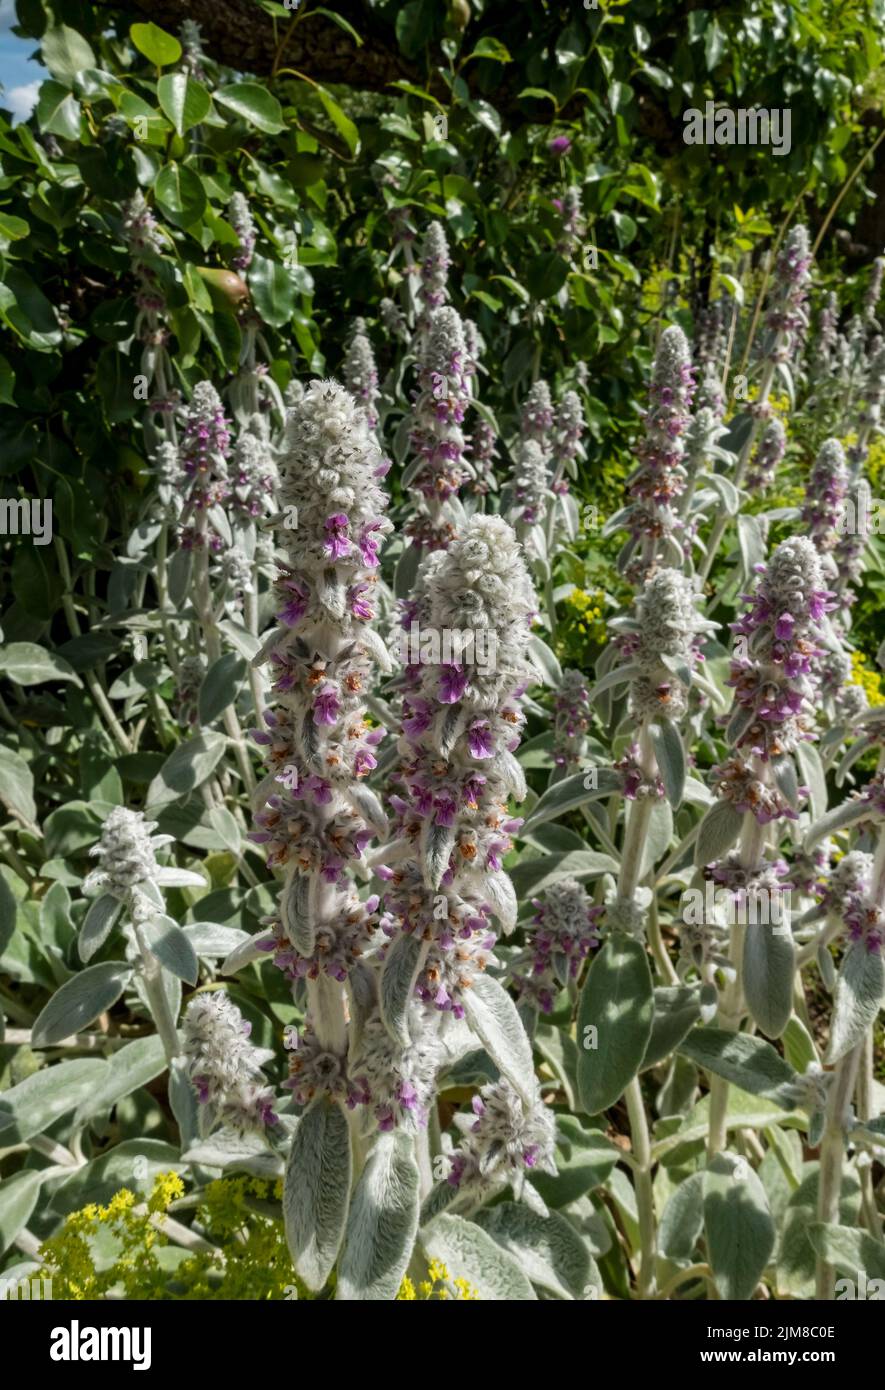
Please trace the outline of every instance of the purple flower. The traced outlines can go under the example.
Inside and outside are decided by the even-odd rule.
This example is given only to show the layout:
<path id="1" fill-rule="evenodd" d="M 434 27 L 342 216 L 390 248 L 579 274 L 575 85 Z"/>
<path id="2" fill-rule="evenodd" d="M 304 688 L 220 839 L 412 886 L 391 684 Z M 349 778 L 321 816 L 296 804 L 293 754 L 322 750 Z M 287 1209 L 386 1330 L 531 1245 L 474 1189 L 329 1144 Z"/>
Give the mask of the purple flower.
<path id="1" fill-rule="evenodd" d="M 351 551 L 351 542 L 348 535 L 348 517 L 344 514 L 338 513 L 329 517 L 325 523 L 325 530 L 328 535 L 323 547 L 324 554 L 334 561 L 348 557 Z"/>
<path id="2" fill-rule="evenodd" d="M 563 156 L 571 149 L 571 138 L 563 134 L 555 137 L 549 141 L 548 148 L 551 153 L 558 156 Z"/>

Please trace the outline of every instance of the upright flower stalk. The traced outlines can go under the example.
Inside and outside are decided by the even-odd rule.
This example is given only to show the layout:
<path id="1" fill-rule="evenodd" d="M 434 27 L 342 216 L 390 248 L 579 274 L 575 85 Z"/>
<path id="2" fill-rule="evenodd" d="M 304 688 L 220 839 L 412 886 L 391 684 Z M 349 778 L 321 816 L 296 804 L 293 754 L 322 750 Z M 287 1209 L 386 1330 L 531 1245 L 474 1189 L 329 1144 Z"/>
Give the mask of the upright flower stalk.
<path id="1" fill-rule="evenodd" d="M 742 486 L 760 430 L 771 415 L 769 396 L 778 373 L 789 372 L 789 365 L 796 352 L 800 334 L 807 326 L 807 298 L 810 281 L 811 254 L 807 228 L 797 225 L 787 236 L 775 263 L 765 320 L 767 338 L 762 357 L 758 393 L 749 411 L 750 421 L 731 479 L 736 487 Z M 706 554 L 699 572 L 702 582 L 708 579 L 729 519 L 726 513 L 715 521 L 706 542 Z"/>
<path id="2" fill-rule="evenodd" d="M 374 904 L 359 902 L 350 883 L 349 866 L 360 860 L 373 834 L 384 834 L 385 820 L 379 803 L 364 781 L 376 764 L 375 751 L 381 733 L 370 728 L 365 705 L 374 665 L 388 666 L 385 649 L 370 628 L 380 546 L 390 527 L 380 481 L 389 467 L 369 429 L 365 413 L 342 386 L 332 381 L 313 381 L 288 417 L 280 462 L 282 507 L 294 509 L 298 527 L 279 532 L 287 559 L 276 585 L 280 605 L 275 628 L 255 660 L 270 663 L 275 707 L 265 713 L 265 730 L 254 735 L 265 750 L 268 771 L 257 790 L 254 840 L 267 846 L 269 865 L 283 871 L 283 881 L 271 949 L 284 953 L 280 965 L 306 977 L 308 1029 L 331 1072 L 342 1069 L 348 1042 L 343 983 L 338 962 L 352 960 L 344 945 L 367 928 Z"/>
<path id="3" fill-rule="evenodd" d="M 414 457 L 409 471 L 411 487 L 419 494 L 423 505 L 407 530 L 415 545 L 427 550 L 446 548 L 454 533 L 453 523 L 447 518 L 447 507 L 471 472 L 467 457 L 463 424 L 471 399 L 469 380 L 472 368 L 467 351 L 461 318 L 451 306 L 444 305 L 431 316 L 419 367 L 418 390 L 411 415 L 410 448 Z"/>

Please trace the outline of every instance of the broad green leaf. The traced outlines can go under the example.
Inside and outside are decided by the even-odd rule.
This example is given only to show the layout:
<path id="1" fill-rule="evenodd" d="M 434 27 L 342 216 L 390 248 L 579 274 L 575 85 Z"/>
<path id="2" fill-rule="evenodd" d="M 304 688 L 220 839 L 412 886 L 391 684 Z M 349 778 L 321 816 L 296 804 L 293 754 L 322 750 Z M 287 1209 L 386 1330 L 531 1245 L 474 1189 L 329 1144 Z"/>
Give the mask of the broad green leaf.
<path id="1" fill-rule="evenodd" d="M 63 24 L 46 30 L 41 41 L 41 46 L 43 61 L 53 76 L 70 84 L 82 70 L 96 67 L 95 55 L 85 38 L 74 29 Z"/>
<path id="2" fill-rule="evenodd" d="M 511 872 L 512 882 L 519 899 L 523 900 L 541 892 L 552 883 L 566 877 L 575 878 L 580 882 L 609 873 L 617 873 L 617 863 L 607 854 L 589 850 L 577 850 L 559 854 L 548 855 L 535 859 L 525 859 L 514 866 Z"/>
<path id="3" fill-rule="evenodd" d="M 488 36 L 480 38 L 473 50 L 468 56 L 468 60 L 474 58 L 483 58 L 504 64 L 512 62 L 511 55 L 505 44 L 493 37 Z"/>
<path id="4" fill-rule="evenodd" d="M 183 135 L 189 130 L 202 122 L 209 113 L 211 102 L 209 94 L 203 85 L 184 71 L 162 76 L 157 85 L 157 94 L 160 107 L 172 123 L 179 135 Z"/>
<path id="5" fill-rule="evenodd" d="M 0 957 L 5 951 L 15 930 L 17 917 L 17 901 L 11 890 L 3 873 L 0 870 Z"/>
<path id="6" fill-rule="evenodd" d="M 90 966 L 64 983 L 46 1004 L 33 1025 L 31 1047 L 47 1047 L 64 1040 L 83 1030 L 101 1014 L 112 1007 L 121 996 L 132 973 L 132 967 L 124 962 L 112 961 Z"/>
<path id="7" fill-rule="evenodd" d="M 43 647 L 31 642 L 16 642 L 0 648 L 0 672 L 20 685 L 27 686 L 54 681 L 67 681 L 82 688 L 82 682 L 66 660 Z"/>
<path id="8" fill-rule="evenodd" d="M 202 681 L 198 700 L 200 723 L 204 728 L 218 718 L 228 706 L 235 702 L 247 674 L 247 662 L 243 657 L 231 652 L 224 654 L 210 667 Z"/>
<path id="9" fill-rule="evenodd" d="M 296 288 L 290 271 L 280 263 L 259 255 L 254 255 L 249 272 L 249 285 L 256 307 L 264 319 L 274 327 L 282 327 L 290 322 L 296 305 Z"/>
<path id="10" fill-rule="evenodd" d="M 169 66 L 177 62 L 182 57 L 182 48 L 178 39 L 153 23 L 135 23 L 130 28 L 130 37 L 134 45 L 150 62 L 159 67 Z"/>
<path id="11" fill-rule="evenodd" d="M 587 802 L 612 794 L 620 788 L 621 780 L 618 774 L 608 769 L 594 769 L 562 779 L 547 788 L 538 799 L 525 821 L 520 833 L 533 830 L 544 823 L 579 807 Z"/>
<path id="12" fill-rule="evenodd" d="M 346 143 L 351 156 L 355 156 L 359 148 L 359 134 L 357 126 L 346 114 L 332 95 L 324 87 L 317 87 L 316 91 L 320 101 L 329 118 Z"/>
<path id="13" fill-rule="evenodd" d="M 463 1278 L 476 1289 L 481 1301 L 537 1301 L 531 1284 L 515 1259 L 507 1253 L 475 1223 L 457 1216 L 440 1214 L 420 1231 L 419 1242 L 429 1260 L 438 1260 L 446 1266 L 452 1279 Z"/>
<path id="14" fill-rule="evenodd" d="M 14 751 L 0 745 L 0 800 L 11 813 L 19 813 L 33 823 L 36 819 L 37 813 L 34 798 L 34 779 L 28 764 Z"/>
<path id="15" fill-rule="evenodd" d="M 715 1028 L 695 1028 L 679 1045 L 678 1050 L 698 1065 L 750 1093 L 775 1100 L 789 1110 L 793 1103 L 784 1099 L 783 1087 L 796 1079 L 794 1069 L 776 1052 L 772 1045 L 757 1037 Z"/>
<path id="16" fill-rule="evenodd" d="M 352 1171 L 351 1143 L 348 1121 L 340 1105 L 323 1095 L 309 1107 L 296 1129 L 286 1167 L 283 1196 L 283 1216 L 287 1242 L 295 1269 L 311 1291 L 317 1292 L 323 1288 L 335 1263 L 344 1233 L 349 1206 Z"/>
<path id="17" fill-rule="evenodd" d="M 786 920 L 779 923 L 751 923 L 746 928 L 743 955 L 743 980 L 745 996 L 753 1018 L 763 1033 L 770 1038 L 780 1037 L 789 1021 L 792 1011 L 796 953 L 791 930 Z"/>
<path id="18" fill-rule="evenodd" d="M 780 1295 L 800 1299 L 813 1298 L 815 1292 L 816 1250 L 811 1238 L 811 1229 L 817 1219 L 820 1170 L 819 1163 L 806 1166 L 806 1171 L 799 1186 L 790 1197 L 783 1218 L 777 1260 L 777 1290 Z M 859 1216 L 861 1197 L 860 1186 L 855 1173 L 843 1170 L 839 1209 L 839 1222 L 848 1225 L 853 1225 Z"/>
<path id="19" fill-rule="evenodd" d="M 147 797 L 147 807 L 155 811 L 198 788 L 209 778 L 223 756 L 227 743 L 226 736 L 210 731 L 196 735 L 179 745 L 165 761 L 159 773 L 151 783 Z"/>
<path id="20" fill-rule="evenodd" d="M 577 1029 L 578 1051 L 578 1081 L 581 1104 L 588 1114 L 598 1114 L 617 1101 L 640 1068 L 651 1034 L 654 1009 L 652 980 L 644 945 L 618 932 L 608 938 L 595 957 L 581 992 Z"/>
<path id="21" fill-rule="evenodd" d="M 669 1259 L 681 1264 L 690 1264 L 704 1225 L 704 1173 L 698 1172 L 689 1175 L 677 1186 L 664 1207 L 659 1232 L 659 1245 L 661 1253 Z"/>
<path id="22" fill-rule="evenodd" d="M 641 1067 L 645 1070 L 662 1062 L 673 1053 L 700 1016 L 701 1007 L 700 990 L 695 986 L 658 987 L 654 991 L 654 1014 L 651 1032 Z"/>
<path id="23" fill-rule="evenodd" d="M 776 1234 L 764 1188 L 755 1171 L 744 1158 L 723 1152 L 716 1155 L 709 1161 L 704 1176 L 704 1225 L 709 1259 L 720 1298 L 731 1301 L 745 1301 L 751 1298 L 774 1250 Z"/>
<path id="24" fill-rule="evenodd" d="M 0 1095 L 0 1142 L 4 1147 L 25 1141 L 49 1128 L 60 1117 L 73 1110 L 101 1084 L 107 1072 L 108 1063 L 103 1060 L 85 1058 L 53 1064 L 31 1075 Z"/>
<path id="25" fill-rule="evenodd" d="M 357 1301 L 393 1301 L 410 1261 L 418 1225 L 420 1180 L 411 1136 L 403 1131 L 378 1134 L 354 1191 L 348 1216 L 335 1294 L 336 1300 Z"/>
<path id="26" fill-rule="evenodd" d="M 735 842 L 740 834 L 743 822 L 743 815 L 736 811 L 730 802 L 722 801 L 714 804 L 705 814 L 701 822 L 696 843 L 695 864 L 700 867 L 710 864 L 723 857 Z"/>
<path id="27" fill-rule="evenodd" d="M 851 1050 L 876 1020 L 885 996 L 885 962 L 878 950 L 870 950 L 862 939 L 850 943 L 842 960 L 837 978 L 830 1041 L 826 1058 L 828 1063 L 836 1062 Z"/>
<path id="28" fill-rule="evenodd" d="M 200 219 L 207 206 L 206 194 L 199 176 L 190 169 L 172 162 L 163 167 L 156 179 L 154 189 L 157 205 L 167 218 L 177 226 L 188 228 Z"/>
<path id="29" fill-rule="evenodd" d="M 128 1043 L 110 1056 L 104 1078 L 79 1106 L 74 1118 L 75 1125 L 82 1125 L 90 1118 L 110 1109 L 126 1096 L 147 1085 L 166 1069 L 167 1063 L 161 1038 L 155 1034 Z"/>
<path id="30" fill-rule="evenodd" d="M 681 803 L 685 781 L 686 771 L 685 752 L 681 735 L 671 720 L 662 720 L 651 725 L 650 732 L 655 755 L 670 805 L 676 810 Z"/>
<path id="31" fill-rule="evenodd" d="M 259 130 L 267 134 L 275 134 L 284 130 L 285 126 L 279 101 L 266 87 L 254 82 L 243 81 L 229 84 L 214 91 L 214 99 Z"/>
<path id="32" fill-rule="evenodd" d="M 874 1239 L 865 1231 L 837 1224 L 812 1223 L 809 1228 L 809 1238 L 816 1252 L 840 1273 L 854 1279 L 862 1273 L 869 1279 L 885 1281 L 885 1248 L 880 1241 Z"/>
<path id="33" fill-rule="evenodd" d="M 401 933 L 388 949 L 379 981 L 379 1003 L 382 1018 L 392 1038 L 406 1048 L 411 1041 L 407 1022 L 409 1007 L 413 1000 L 417 976 L 427 956 L 427 946 L 417 933 Z"/>
<path id="34" fill-rule="evenodd" d="M 0 1187 L 0 1254 L 4 1253 L 12 1244 L 18 1234 L 27 1224 L 38 1200 L 42 1178 L 42 1172 L 30 1170 L 23 1170 L 6 1177 Z"/>
<path id="35" fill-rule="evenodd" d="M 504 988 L 489 975 L 479 974 L 475 977 L 472 988 L 464 993 L 465 1017 L 495 1064 L 528 1103 L 533 1101 L 535 1084 L 531 1045 L 514 1002 Z"/>
<path id="36" fill-rule="evenodd" d="M 176 977 L 193 986 L 197 984 L 199 976 L 199 965 L 192 943 L 174 920 L 162 914 L 146 923 L 143 928 L 150 950 L 160 963 Z"/>
<path id="37" fill-rule="evenodd" d="M 619 1149 L 598 1130 L 587 1129 L 573 1115 L 558 1115 L 557 1120 L 556 1175 L 538 1172 L 532 1174 L 530 1180 L 548 1207 L 559 1209 L 567 1206 L 580 1198 L 592 1189 L 604 1186 L 619 1159 Z"/>
<path id="38" fill-rule="evenodd" d="M 42 83 L 36 109 L 37 122 L 42 132 L 54 134 L 70 140 L 78 140 L 80 133 L 80 104 L 64 84 L 50 80 Z"/>
<path id="39" fill-rule="evenodd" d="M 522 1204 L 506 1202 L 478 1213 L 476 1220 L 483 1230 L 514 1259 L 533 1284 L 550 1291 L 564 1299 L 582 1299 L 591 1280 L 593 1263 L 585 1242 L 575 1228 L 565 1217 L 554 1211 L 544 1216 Z"/>

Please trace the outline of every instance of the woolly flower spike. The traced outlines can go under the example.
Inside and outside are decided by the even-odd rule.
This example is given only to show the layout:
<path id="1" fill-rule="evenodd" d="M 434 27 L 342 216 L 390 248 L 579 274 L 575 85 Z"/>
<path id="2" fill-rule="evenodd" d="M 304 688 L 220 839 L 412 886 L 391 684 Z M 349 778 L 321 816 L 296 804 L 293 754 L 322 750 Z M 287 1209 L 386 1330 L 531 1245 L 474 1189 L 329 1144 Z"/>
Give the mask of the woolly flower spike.
<path id="1" fill-rule="evenodd" d="M 494 474 L 494 462 L 498 458 L 496 433 L 492 425 L 487 420 L 479 420 L 474 429 L 470 449 L 472 471 L 474 475 L 471 485 L 471 491 L 478 495 L 486 495 L 497 486 Z"/>
<path id="2" fill-rule="evenodd" d="M 761 492 L 770 488 L 774 481 L 776 470 L 784 455 L 786 448 L 786 431 L 779 416 L 773 416 L 767 425 L 755 451 L 746 480 L 748 490 Z"/>
<path id="3" fill-rule="evenodd" d="M 546 382 L 540 380 L 534 383 L 525 399 L 520 416 L 520 431 L 523 439 L 535 441 L 545 453 L 549 453 L 554 419 L 553 404 L 550 389 Z"/>
<path id="4" fill-rule="evenodd" d="M 444 1059 L 445 1051 L 439 1039 L 421 1026 L 421 1021 L 417 1019 L 411 1031 L 416 1040 L 404 1048 L 394 1043 L 379 1014 L 374 1013 L 365 1021 L 356 1053 L 349 1062 L 350 1092 L 347 1105 L 352 1109 L 358 1104 L 370 1107 L 373 1121 L 382 1132 L 401 1127 L 414 1131 L 426 1127 L 437 1075 Z"/>
<path id="5" fill-rule="evenodd" d="M 171 835 L 152 836 L 157 822 L 145 820 L 144 814 L 115 806 L 105 821 L 99 843 L 90 849 L 90 855 L 98 859 L 98 867 L 90 872 L 82 885 L 87 894 L 100 890 L 123 902 L 144 884 L 156 882 L 160 876 L 160 869 L 156 862 L 155 850 L 174 841 Z"/>
<path id="6" fill-rule="evenodd" d="M 389 467 L 368 427 L 364 411 L 358 407 L 348 392 L 336 381 L 311 381 L 300 403 L 289 411 L 279 462 L 281 478 L 279 498 L 282 509 L 293 508 L 298 525 L 282 532 L 292 570 L 280 580 L 281 597 L 290 599 L 280 617 L 286 627 L 296 628 L 306 619 L 315 623 L 331 619 L 342 622 L 362 614 L 364 589 L 357 597 L 355 587 L 373 582 L 380 542 L 392 527 L 382 515 L 387 501 L 379 482 Z M 328 572 L 333 569 L 345 584 L 329 585 Z"/>
<path id="7" fill-rule="evenodd" d="M 875 315 L 882 289 L 883 279 L 885 275 L 885 258 L 877 257 L 873 263 L 869 282 L 863 299 L 863 313 L 868 322 L 875 324 Z"/>
<path id="8" fill-rule="evenodd" d="M 873 890 L 874 864 L 873 856 L 859 851 L 852 851 L 845 855 L 831 872 L 829 885 L 825 894 L 824 902 L 828 910 L 840 918 L 850 942 L 862 943 L 870 953 L 882 953 L 885 948 L 885 917 L 875 900 Z"/>
<path id="9" fill-rule="evenodd" d="M 568 258 L 573 257 L 579 245 L 584 228 L 580 188 L 569 186 L 562 200 L 554 199 L 554 205 L 561 214 L 562 222 L 560 237 L 557 248 L 560 254 Z"/>
<path id="10" fill-rule="evenodd" d="M 490 1193 L 509 1183 L 518 1201 L 521 1197 L 528 1171 L 546 1172 L 555 1175 L 555 1118 L 552 1111 L 539 1098 L 528 1108 L 508 1081 L 502 1080 L 484 1085 L 472 1102 L 473 1117 L 464 1114 L 456 1115 L 455 1122 L 464 1135 L 461 1145 L 454 1151 L 448 1182 L 462 1191 L 469 1190 L 471 1196 Z"/>
<path id="11" fill-rule="evenodd" d="M 703 634 L 715 631 L 717 626 L 700 617 L 696 607 L 698 596 L 690 579 L 676 570 L 664 568 L 654 572 L 637 598 L 635 616 L 612 620 L 610 627 L 619 634 L 618 643 L 623 656 L 640 668 L 631 684 L 630 711 L 638 721 L 663 717 L 678 721 L 687 710 L 687 687 L 674 672 L 674 668 L 692 669 L 703 658 L 699 648 Z"/>
<path id="12" fill-rule="evenodd" d="M 189 484 L 186 505 L 186 514 L 205 511 L 226 500 L 230 492 L 226 460 L 230 445 L 229 423 L 216 390 L 207 380 L 195 385 L 191 402 L 185 407 L 180 448 L 181 467 Z M 183 532 L 182 541 L 185 547 L 204 544 L 205 535 L 199 525 L 196 530 L 188 528 Z M 213 549 L 221 549 L 221 536 L 213 535 L 211 543 Z"/>
<path id="13" fill-rule="evenodd" d="M 235 508 L 247 517 L 257 518 L 271 511 L 274 493 L 278 485 L 277 469 L 269 446 L 266 441 L 251 433 L 241 434 L 234 447 L 230 464 L 231 500 Z"/>
<path id="14" fill-rule="evenodd" d="M 139 189 L 123 207 L 123 235 L 131 252 L 149 251 L 159 254 L 165 250 L 167 244 L 160 230 L 157 222 L 142 193 Z"/>
<path id="15" fill-rule="evenodd" d="M 805 502 L 802 511 L 803 528 L 819 552 L 827 552 L 835 547 L 837 540 L 836 528 L 848 484 L 848 473 L 843 448 L 837 439 L 829 439 L 820 447 L 807 485 Z"/>
<path id="16" fill-rule="evenodd" d="M 261 1071 L 261 1065 L 274 1054 L 259 1051 L 247 1040 L 252 1027 L 223 992 L 197 995 L 188 1005 L 182 1024 L 184 1054 L 189 1075 L 203 1109 L 200 1118 L 201 1133 L 205 1136 L 217 1122 L 227 1126 L 242 1134 L 279 1124 L 274 1108 L 274 1096 Z"/>
<path id="17" fill-rule="evenodd" d="M 567 491 L 567 484 L 558 482 L 562 473 L 579 454 L 584 425 L 583 411 L 580 399 L 576 392 L 569 390 L 564 393 L 556 411 L 554 422 L 553 457 L 555 472 L 554 491 Z"/>
<path id="18" fill-rule="evenodd" d="M 231 259 L 231 264 L 235 270 L 243 272 L 248 269 L 252 261 L 256 239 L 256 229 L 247 200 L 241 192 L 235 192 L 228 203 L 227 216 L 230 224 L 239 239 L 239 249 Z"/>
<path id="19" fill-rule="evenodd" d="M 515 501 L 515 519 L 525 528 L 544 521 L 547 510 L 547 500 L 550 490 L 550 481 L 544 452 L 540 444 L 531 438 L 523 438 L 517 445 L 514 451 L 512 474 L 512 488 Z"/>
<path id="20" fill-rule="evenodd" d="M 385 297 L 379 302 L 379 313 L 382 325 L 389 337 L 404 341 L 408 340 L 408 326 L 405 314 L 392 299 Z"/>
<path id="21" fill-rule="evenodd" d="M 339 880 L 346 859 L 360 857 L 371 834 L 354 808 L 356 796 L 376 825 L 383 820 L 373 794 L 358 784 L 376 765 L 374 750 L 382 735 L 369 727 L 363 702 L 371 681 L 373 659 L 388 665 L 387 653 L 366 624 L 373 618 L 372 592 L 379 560 L 378 549 L 391 524 L 383 516 L 387 501 L 376 479 L 387 469 L 361 410 L 347 392 L 335 382 L 314 381 L 289 416 L 282 455 L 280 501 L 297 515 L 298 527 L 280 532 L 290 560 L 274 585 L 280 602 L 276 628 L 254 661 L 271 661 L 279 709 L 265 713 L 266 730 L 253 735 L 264 746 L 269 772 L 258 792 L 268 806 L 255 817 L 260 830 L 252 838 L 268 845 L 271 864 L 297 863 L 304 873 L 323 873 L 330 883 Z M 339 902 L 336 919 L 346 908 Z"/>
<path id="22" fill-rule="evenodd" d="M 807 228 L 800 225 L 790 231 L 775 263 L 766 325 L 775 336 L 775 341 L 770 350 L 771 360 L 785 362 L 790 358 L 798 335 L 807 328 L 806 302 L 810 279 L 811 255 Z"/>
<path id="23" fill-rule="evenodd" d="M 355 332 L 349 344 L 343 366 L 343 376 L 347 388 L 362 405 L 365 411 L 369 428 L 374 430 L 380 421 L 375 404 L 378 398 L 378 375 L 371 344 L 364 332 Z"/>
<path id="24" fill-rule="evenodd" d="M 461 319 L 453 308 L 445 306 L 432 315 L 419 371 L 419 393 L 413 408 L 410 448 L 424 462 L 413 485 L 429 501 L 442 502 L 457 492 L 469 471 L 465 458 L 465 440 L 461 426 L 470 403 L 469 366 Z"/>
<path id="25" fill-rule="evenodd" d="M 451 262 L 449 250 L 444 230 L 440 222 L 434 222 L 429 225 L 423 240 L 420 261 L 421 291 L 424 307 L 424 315 L 429 318 L 433 311 L 448 301 L 447 277 Z"/>
<path id="26" fill-rule="evenodd" d="M 510 961 L 509 972 L 518 998 L 531 1003 L 545 1013 L 552 1012 L 558 991 L 576 978 L 589 951 L 597 946 L 596 923 L 605 910 L 603 906 L 594 906 L 583 886 L 573 879 L 563 879 L 548 888 L 541 898 L 531 900 L 536 910 L 527 948 Z"/>
<path id="27" fill-rule="evenodd" d="M 836 574 L 835 587 L 841 600 L 850 605 L 856 599 L 851 588 L 859 583 L 864 569 L 864 552 L 870 536 L 870 487 L 863 476 L 850 481 L 837 518 L 837 531 L 833 557 Z"/>
<path id="28" fill-rule="evenodd" d="M 573 669 L 566 669 L 554 701 L 553 762 L 558 767 L 569 769 L 578 767 L 581 762 L 586 738 L 590 725 L 589 711 L 590 707 L 588 683 L 582 673 Z"/>
<path id="29" fill-rule="evenodd" d="M 800 742 L 810 739 L 819 685 L 817 665 L 822 654 L 827 614 L 832 608 L 832 593 L 825 587 L 821 566 L 814 544 L 804 536 L 786 539 L 777 547 L 767 568 L 757 565 L 761 577 L 754 594 L 742 596 L 749 606 L 739 621 L 730 625 L 736 636 L 729 683 L 735 690 L 733 711 L 725 734 L 734 748 L 767 760 L 792 752 Z"/>
<path id="30" fill-rule="evenodd" d="M 666 329 L 661 336 L 655 360 L 650 391 L 650 406 L 645 417 L 644 436 L 637 449 L 639 465 L 629 480 L 629 491 L 633 500 L 628 523 L 635 538 L 644 537 L 655 540 L 671 536 L 679 524 L 671 509 L 673 502 L 685 489 L 687 474 L 684 466 L 685 436 L 691 419 L 690 410 L 694 387 L 694 378 L 688 342 L 681 329 L 675 325 Z"/>
<path id="31" fill-rule="evenodd" d="M 443 645 L 429 662 L 406 665 L 399 777 L 404 794 L 391 799 L 398 818 L 396 838 L 382 875 L 391 885 L 385 896 L 386 930 L 398 950 L 399 934 L 415 934 L 425 944 L 416 989 L 419 1000 L 437 1010 L 463 1016 L 463 994 L 487 963 L 496 938 L 490 919 L 494 914 L 507 932 L 516 920 L 516 896 L 501 866 L 519 822 L 508 817 L 507 798 L 525 796 L 524 778 L 514 756 L 524 718 L 519 699 L 530 679 L 527 650 L 534 599 L 524 560 L 512 529 L 499 516 L 476 515 L 446 553 L 424 561 L 418 576 L 419 597 L 406 614 L 407 622 L 416 620 Z M 444 647 L 458 635 L 458 651 Z"/>

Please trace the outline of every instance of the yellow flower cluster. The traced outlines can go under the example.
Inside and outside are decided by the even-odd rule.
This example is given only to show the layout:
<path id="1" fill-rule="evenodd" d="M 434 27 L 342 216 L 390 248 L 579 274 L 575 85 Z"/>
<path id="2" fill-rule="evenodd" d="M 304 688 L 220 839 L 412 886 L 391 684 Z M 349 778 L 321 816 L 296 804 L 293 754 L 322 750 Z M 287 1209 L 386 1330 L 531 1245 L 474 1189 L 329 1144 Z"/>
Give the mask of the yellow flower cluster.
<path id="1" fill-rule="evenodd" d="M 479 1295 L 476 1289 L 463 1278 L 452 1279 L 446 1266 L 438 1260 L 431 1260 L 428 1270 L 428 1278 L 418 1284 L 417 1289 L 411 1279 L 405 1276 L 398 1292 L 396 1301 L 479 1301 Z"/>
<path id="2" fill-rule="evenodd" d="M 567 616 L 574 625 L 577 632 L 600 645 L 605 644 L 607 633 L 606 625 L 603 615 L 604 594 L 599 590 L 588 592 L 582 589 L 576 588 L 566 597 L 565 605 L 574 611 Z"/>
<path id="3" fill-rule="evenodd" d="M 868 666 L 866 656 L 861 652 L 856 650 L 851 653 L 852 671 L 849 683 L 862 687 L 866 695 L 868 703 L 871 707 L 885 705 L 885 694 L 882 690 L 882 675 Z"/>
<path id="4" fill-rule="evenodd" d="M 161 1219 L 186 1189 L 176 1173 L 158 1174 L 146 1203 L 126 1188 L 116 1193 L 106 1206 L 91 1203 L 68 1216 L 61 1231 L 46 1241 L 40 1251 L 56 1297 L 71 1299 L 102 1299 L 112 1290 L 129 1299 L 239 1300 L 306 1299 L 312 1297 L 293 1273 L 281 1220 L 263 1205 L 281 1197 L 281 1184 L 244 1176 L 217 1180 L 207 1186 L 197 1210 L 198 1223 L 216 1250 L 195 1253 L 173 1244 L 163 1231 Z"/>

